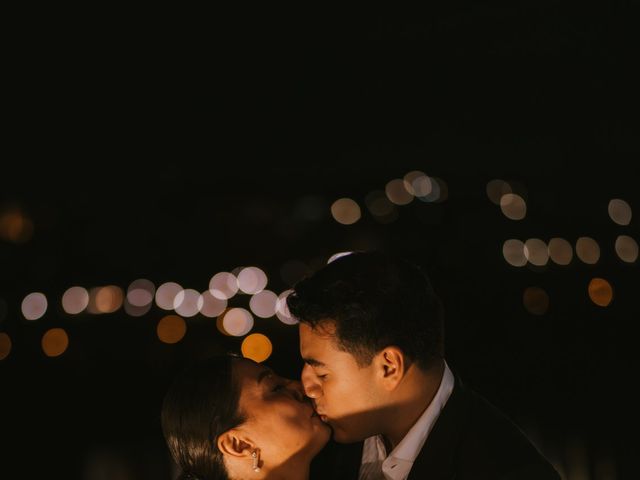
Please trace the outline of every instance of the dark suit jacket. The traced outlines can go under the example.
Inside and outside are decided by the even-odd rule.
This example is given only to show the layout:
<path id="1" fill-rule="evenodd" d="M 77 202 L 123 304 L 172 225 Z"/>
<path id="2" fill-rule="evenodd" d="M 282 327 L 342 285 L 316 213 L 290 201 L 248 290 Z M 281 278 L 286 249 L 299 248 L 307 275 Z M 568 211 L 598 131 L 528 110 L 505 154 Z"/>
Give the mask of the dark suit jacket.
<path id="1" fill-rule="evenodd" d="M 460 380 L 456 379 L 452 394 L 436 422 L 424 446 L 415 461 L 408 478 L 414 480 L 560 480 L 559 475 L 520 430 L 507 418 L 478 394 L 464 387 Z M 357 480 L 362 452 L 363 442 L 345 445 L 332 443 L 312 462 L 312 479 Z"/>

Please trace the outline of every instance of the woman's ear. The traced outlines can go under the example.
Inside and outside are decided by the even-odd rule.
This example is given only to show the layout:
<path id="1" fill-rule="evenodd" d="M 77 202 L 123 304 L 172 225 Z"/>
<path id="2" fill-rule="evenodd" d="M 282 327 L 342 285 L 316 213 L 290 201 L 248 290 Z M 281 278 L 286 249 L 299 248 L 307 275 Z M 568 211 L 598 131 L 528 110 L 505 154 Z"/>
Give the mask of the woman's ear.
<path id="1" fill-rule="evenodd" d="M 218 436 L 217 443 L 218 449 L 225 455 L 236 457 L 250 457 L 255 448 L 252 442 L 239 430 L 234 428 L 229 430 Z"/>
<path id="2" fill-rule="evenodd" d="M 404 355 L 401 349 L 395 346 L 388 346 L 378 353 L 375 358 L 378 377 L 381 381 L 385 389 L 391 391 L 397 386 L 406 373 L 405 368 Z"/>

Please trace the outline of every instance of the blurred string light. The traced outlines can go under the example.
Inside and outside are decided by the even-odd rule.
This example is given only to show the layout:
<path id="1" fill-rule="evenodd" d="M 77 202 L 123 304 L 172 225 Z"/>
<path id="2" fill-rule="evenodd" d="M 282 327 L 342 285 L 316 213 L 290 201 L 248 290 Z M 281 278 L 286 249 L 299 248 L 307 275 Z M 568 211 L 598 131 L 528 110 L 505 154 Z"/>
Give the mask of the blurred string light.
<path id="1" fill-rule="evenodd" d="M 548 248 L 548 252 L 549 256 L 553 262 L 559 265 L 565 266 L 570 264 L 573 257 L 573 250 L 571 244 L 566 240 L 562 238 L 553 238 L 549 241 Z"/>
<path id="2" fill-rule="evenodd" d="M 278 300 L 276 306 L 276 315 L 279 320 L 283 323 L 289 325 L 293 325 L 298 323 L 298 320 L 292 316 L 287 305 L 286 300 L 289 294 L 291 294 L 293 290 L 289 289 L 284 291 L 278 296 Z"/>
<path id="3" fill-rule="evenodd" d="M 227 300 L 217 298 L 213 296 L 209 290 L 207 290 L 201 294 L 202 301 L 202 305 L 200 309 L 200 313 L 205 316 L 211 318 L 217 317 L 222 314 L 227 307 Z"/>
<path id="4" fill-rule="evenodd" d="M 78 286 L 74 286 L 67 289 L 62 296 L 62 306 L 64 311 L 68 314 L 74 315 L 83 312 L 88 307 L 89 301 L 89 293 L 85 288 Z"/>
<path id="5" fill-rule="evenodd" d="M 517 267 L 522 267 L 526 265 L 527 261 L 524 251 L 524 244 L 522 241 L 515 239 L 509 239 L 504 242 L 502 251 L 505 259 L 510 265 Z"/>
<path id="6" fill-rule="evenodd" d="M 261 291 L 266 287 L 268 280 L 264 271 L 257 267 L 245 267 L 238 273 L 237 280 L 238 288 L 244 293 L 253 295 Z"/>
<path id="7" fill-rule="evenodd" d="M 20 244 L 29 241 L 32 237 L 34 228 L 32 220 L 19 208 L 15 207 L 6 207 L 0 214 L 0 238 L 1 238 L 9 242 Z"/>
<path id="8" fill-rule="evenodd" d="M 385 193 L 387 197 L 390 202 L 396 205 L 407 205 L 414 199 L 414 195 L 405 187 L 405 181 L 402 179 L 393 179 L 386 184 L 385 189 Z"/>
<path id="9" fill-rule="evenodd" d="M 495 179 L 488 182 L 486 188 L 486 192 L 489 199 L 494 204 L 499 206 L 502 197 L 507 194 L 513 193 L 512 189 L 508 182 L 499 179 Z"/>
<path id="10" fill-rule="evenodd" d="M 411 171 L 404 176 L 403 181 L 403 185 L 407 192 L 413 196 L 420 198 L 430 195 L 433 189 L 433 183 L 429 177 L 422 171 Z"/>
<path id="11" fill-rule="evenodd" d="M 613 299 L 613 289 L 609 282 L 605 279 L 596 277 L 589 282 L 588 289 L 588 293 L 591 300 L 598 306 L 605 307 L 609 305 Z"/>
<path id="12" fill-rule="evenodd" d="M 223 300 L 228 300 L 237 294 L 239 288 L 237 278 L 231 272 L 219 272 L 210 279 L 209 288 L 210 293 L 216 298 Z"/>
<path id="13" fill-rule="evenodd" d="M 629 225 L 632 217 L 632 211 L 630 205 L 625 201 L 621 199 L 612 199 L 608 205 L 608 212 L 610 217 L 616 224 L 624 226 Z"/>
<path id="14" fill-rule="evenodd" d="M 12 344 L 11 339 L 8 334 L 4 332 L 0 332 L 0 361 L 6 359 L 10 353 L 12 348 Z"/>
<path id="15" fill-rule="evenodd" d="M 539 287 L 529 287 L 525 289 L 523 296 L 523 304 L 528 312 L 535 315 L 542 315 L 546 313 L 549 307 L 549 297 L 545 290 Z"/>
<path id="16" fill-rule="evenodd" d="M 361 217 L 361 210 L 358 204 L 353 200 L 349 198 L 340 198 L 331 205 L 331 214 L 336 221 L 344 225 L 350 225 L 356 223 Z"/>
<path id="17" fill-rule="evenodd" d="M 506 193 L 500 199 L 500 207 L 504 215 L 511 220 L 521 220 L 525 218 L 527 209 L 526 202 L 520 195 L 512 193 Z"/>
<path id="18" fill-rule="evenodd" d="M 185 336 L 187 329 L 187 325 L 183 318 L 177 315 L 167 315 L 159 321 L 156 329 L 157 335 L 160 341 L 169 344 L 174 344 L 180 341 Z"/>
<path id="19" fill-rule="evenodd" d="M 69 339 L 65 330 L 61 328 L 50 328 L 43 336 L 41 342 L 42 349 L 46 356 L 51 357 L 56 357 L 62 355 L 67 350 L 69 343 Z"/>
<path id="20" fill-rule="evenodd" d="M 140 307 L 145 307 L 151 304 L 154 298 L 155 292 L 155 285 L 150 280 L 144 279 L 136 279 L 128 286 L 126 299 L 131 306 Z"/>
<path id="21" fill-rule="evenodd" d="M 547 246 L 544 241 L 536 238 L 532 238 L 527 240 L 524 245 L 524 254 L 528 261 L 532 264 L 536 266 L 545 266 L 548 262 L 549 257 L 548 250 Z"/>
<path id="22" fill-rule="evenodd" d="M 339 252 L 334 254 L 328 259 L 327 264 L 331 263 L 341 257 L 352 254 L 354 252 L 348 251 L 344 252 Z"/>
<path id="23" fill-rule="evenodd" d="M 599 261 L 600 255 L 600 248 L 597 242 L 593 239 L 589 237 L 581 237 L 577 239 L 575 251 L 578 257 L 583 263 L 590 264 L 595 264 Z"/>
<path id="24" fill-rule="evenodd" d="M 155 296 L 155 300 L 158 307 L 164 310 L 174 310 L 174 301 L 177 294 L 183 290 L 181 286 L 174 282 L 166 282 L 158 287 Z"/>
<path id="25" fill-rule="evenodd" d="M 251 297 L 250 302 L 250 309 L 255 315 L 261 318 L 268 318 L 274 316 L 276 312 L 278 297 L 274 292 L 267 290 L 262 290 Z"/>
<path id="26" fill-rule="evenodd" d="M 94 314 L 102 314 L 113 313 L 122 307 L 124 298 L 123 290 L 119 287 L 114 285 L 106 285 L 108 286 L 96 287 L 89 290 L 89 303 L 87 309 L 88 312 Z"/>
<path id="27" fill-rule="evenodd" d="M 254 322 L 252 314 L 244 308 L 231 308 L 224 313 L 222 320 L 222 325 L 226 333 L 233 336 L 244 336 L 253 328 Z"/>
<path id="28" fill-rule="evenodd" d="M 241 348 L 242 355 L 259 363 L 267 360 L 270 356 L 273 349 L 272 344 L 268 337 L 259 333 L 256 333 L 249 335 L 242 341 Z"/>
<path id="29" fill-rule="evenodd" d="M 615 250 L 617 254 L 621 260 L 627 263 L 633 263 L 637 261 L 638 257 L 639 248 L 637 243 L 632 237 L 625 235 L 621 235 L 616 238 L 615 244 Z"/>
<path id="30" fill-rule="evenodd" d="M 398 212 L 396 207 L 388 198 L 384 192 L 377 190 L 369 193 L 365 198 L 365 204 L 369 212 L 377 222 L 384 224 L 390 224 L 398 218 Z"/>
<path id="31" fill-rule="evenodd" d="M 22 301 L 21 308 L 22 313 L 25 319 L 30 320 L 36 320 L 42 317 L 46 313 L 48 304 L 46 296 L 40 292 L 34 292 L 27 295 Z"/>
<path id="32" fill-rule="evenodd" d="M 174 299 L 174 308 L 175 312 L 183 317 L 192 317 L 199 313 L 204 304 L 201 294 L 197 290 L 191 289 L 186 289 L 179 292 Z"/>

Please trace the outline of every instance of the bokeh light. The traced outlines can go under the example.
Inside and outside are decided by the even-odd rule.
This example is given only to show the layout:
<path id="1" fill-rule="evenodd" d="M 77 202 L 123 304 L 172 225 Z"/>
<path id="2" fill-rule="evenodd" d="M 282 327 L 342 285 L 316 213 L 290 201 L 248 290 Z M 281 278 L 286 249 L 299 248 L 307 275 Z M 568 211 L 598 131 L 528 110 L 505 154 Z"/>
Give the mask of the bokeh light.
<path id="1" fill-rule="evenodd" d="M 192 289 L 185 289 L 177 294 L 174 300 L 174 310 L 183 317 L 192 317 L 199 313 L 203 305 L 203 300 L 200 292 Z"/>
<path id="2" fill-rule="evenodd" d="M 413 171 L 408 173 L 404 177 L 404 181 L 403 183 L 406 190 L 412 195 L 416 197 L 424 197 L 430 194 L 432 190 L 432 183 L 430 178 L 422 171 Z"/>
<path id="3" fill-rule="evenodd" d="M 580 237 L 576 243 L 576 254 L 581 261 L 587 264 L 593 264 L 597 263 L 600 257 L 600 248 L 597 242 L 593 239 L 589 237 Z"/>
<path id="4" fill-rule="evenodd" d="M 517 267 L 521 267 L 527 264 L 527 259 L 524 252 L 524 244 L 522 241 L 515 239 L 509 239 L 504 242 L 503 247 L 503 255 L 506 261 L 511 265 Z"/>
<path id="5" fill-rule="evenodd" d="M 51 328 L 42 337 L 41 345 L 44 352 L 48 357 L 56 357 L 62 355 L 67 350 L 69 343 L 69 339 L 65 330 L 61 328 Z"/>
<path id="6" fill-rule="evenodd" d="M 400 179 L 395 179 L 388 182 L 385 187 L 385 193 L 390 202 L 397 205 L 405 205 L 409 203 L 413 200 L 414 196 L 405 188 L 405 184 L 404 180 Z"/>
<path id="7" fill-rule="evenodd" d="M 89 293 L 89 300 L 88 311 L 91 313 L 96 313 L 101 314 L 112 313 L 118 310 L 122 306 L 124 298 L 124 293 L 120 287 L 113 285 L 110 285 L 91 289 Z"/>
<path id="8" fill-rule="evenodd" d="M 38 292 L 34 292 L 27 295 L 22 301 L 21 308 L 22 313 L 25 319 L 30 320 L 36 320 L 42 317 L 46 312 L 48 304 L 46 297 L 43 293 Z"/>
<path id="9" fill-rule="evenodd" d="M 164 310 L 174 310 L 174 301 L 177 294 L 183 290 L 182 286 L 174 282 L 166 282 L 158 287 L 155 296 L 155 300 L 158 307 Z"/>
<path id="10" fill-rule="evenodd" d="M 621 199 L 612 199 L 608 205 L 608 212 L 610 217 L 616 224 L 626 226 L 624 225 L 629 225 L 632 217 L 632 211 L 630 205 L 625 201 Z"/>
<path id="11" fill-rule="evenodd" d="M 429 183 L 429 187 L 423 187 L 430 191 L 425 195 L 418 195 L 417 198 L 423 202 L 436 203 L 444 202 L 448 197 L 448 186 L 446 182 L 442 179 L 438 177 L 430 177 Z"/>
<path id="12" fill-rule="evenodd" d="M 136 307 L 144 307 L 150 304 L 153 300 L 155 293 L 155 286 L 150 280 L 144 279 L 136 279 L 129 285 L 126 298 L 129 304 Z"/>
<path id="13" fill-rule="evenodd" d="M 267 276 L 264 271 L 257 267 L 246 267 L 240 271 L 237 277 L 237 283 L 240 290 L 247 294 L 255 294 L 263 290 L 266 286 L 268 282 Z"/>
<path id="14" fill-rule="evenodd" d="M 246 358 L 252 359 L 256 362 L 260 363 L 268 359 L 272 352 L 272 344 L 268 337 L 259 333 L 255 333 L 248 336 L 242 341 L 241 348 L 242 355 Z"/>
<path id="15" fill-rule="evenodd" d="M 525 218 L 527 209 L 525 200 L 520 196 L 516 194 L 511 193 L 507 193 L 500 198 L 500 206 L 503 213 L 506 217 L 512 220 L 521 220 Z"/>
<path id="16" fill-rule="evenodd" d="M 496 205 L 500 205 L 501 198 L 505 195 L 513 192 L 511 187 L 508 182 L 498 179 L 493 179 L 487 183 L 486 190 L 487 195 L 490 201 Z"/>
<path id="17" fill-rule="evenodd" d="M 289 310 L 288 306 L 286 302 L 286 298 L 294 291 L 290 289 L 284 291 L 278 296 L 278 300 L 276 306 L 276 315 L 279 320 L 283 323 L 289 325 L 293 325 L 298 323 L 298 320 L 292 316 Z"/>
<path id="18" fill-rule="evenodd" d="M 13 207 L 14 208 L 9 208 L 0 213 L 0 238 L 13 243 L 26 243 L 32 236 L 34 228 L 32 220 L 20 209 Z"/>
<path id="19" fill-rule="evenodd" d="M 219 272 L 210 279 L 209 288 L 210 293 L 216 298 L 223 300 L 227 300 L 233 297 L 238 292 L 238 282 L 236 276 L 229 272 Z"/>
<path id="20" fill-rule="evenodd" d="M 334 219 L 339 223 L 346 225 L 350 225 L 356 223 L 361 217 L 361 210 L 358 204 L 353 200 L 349 198 L 341 198 L 334 202 L 331 207 L 331 212 Z"/>
<path id="21" fill-rule="evenodd" d="M 143 316 L 151 310 L 152 303 L 142 306 L 136 306 L 131 304 L 125 296 L 123 305 L 125 312 L 129 315 L 135 317 L 139 317 Z"/>
<path id="22" fill-rule="evenodd" d="M 243 308 L 232 308 L 225 312 L 222 321 L 223 328 L 229 335 L 236 336 L 244 336 L 253 328 L 254 320 L 250 312 Z"/>
<path id="23" fill-rule="evenodd" d="M 539 287 L 529 287 L 525 289 L 523 296 L 523 304 L 528 312 L 535 315 L 542 315 L 547 312 L 549 305 L 549 297 L 545 290 Z"/>
<path id="24" fill-rule="evenodd" d="M 620 259 L 628 263 L 632 263 L 636 262 L 638 258 L 639 248 L 637 243 L 632 237 L 625 235 L 621 235 L 616 238 L 615 244 L 615 250 Z"/>
<path id="25" fill-rule="evenodd" d="M 570 264 L 573 257 L 573 250 L 571 244 L 566 240 L 562 238 L 552 238 L 549 242 L 548 246 L 548 250 L 549 256 L 554 263 L 565 266 Z"/>
<path id="26" fill-rule="evenodd" d="M 77 285 L 66 290 L 62 298 L 62 306 L 64 311 L 68 314 L 78 314 L 85 310 L 89 303 L 89 292 L 84 288 Z"/>
<path id="27" fill-rule="evenodd" d="M 177 315 L 167 315 L 159 321 L 156 329 L 159 340 L 168 344 L 174 344 L 182 340 L 186 333 L 187 329 L 187 325 L 183 318 Z"/>
<path id="28" fill-rule="evenodd" d="M 255 315 L 261 318 L 268 318 L 273 316 L 276 312 L 278 297 L 274 292 L 267 290 L 262 290 L 251 297 L 250 302 L 250 309 Z"/>
<path id="29" fill-rule="evenodd" d="M 8 357 L 10 353 L 12 348 L 12 344 L 11 339 L 8 334 L 4 332 L 0 332 L 0 360 L 3 360 Z"/>
<path id="30" fill-rule="evenodd" d="M 334 254 L 328 259 L 327 264 L 328 264 L 334 261 L 339 258 L 344 256 L 349 255 L 354 252 L 348 251 L 344 252 L 339 252 Z"/>
<path id="31" fill-rule="evenodd" d="M 398 215 L 396 206 L 391 202 L 389 200 L 384 192 L 377 190 L 369 193 L 365 198 L 365 204 L 367 208 L 376 221 L 383 224 L 387 224 L 391 223 L 397 219 Z"/>
<path id="32" fill-rule="evenodd" d="M 539 239 L 533 238 L 526 241 L 524 247 L 524 254 L 528 261 L 532 264 L 536 266 L 543 266 L 548 263 L 549 255 L 547 246 L 544 241 Z"/>
<path id="33" fill-rule="evenodd" d="M 211 318 L 219 316 L 227 307 L 227 300 L 220 299 L 213 296 L 209 290 L 207 290 L 201 294 L 202 302 L 202 306 L 199 311 L 205 316 Z"/>
<path id="34" fill-rule="evenodd" d="M 589 296 L 594 303 L 599 306 L 604 307 L 608 306 L 611 302 L 613 298 L 613 289 L 609 282 L 602 278 L 593 278 L 589 283 L 588 288 L 588 292 Z"/>

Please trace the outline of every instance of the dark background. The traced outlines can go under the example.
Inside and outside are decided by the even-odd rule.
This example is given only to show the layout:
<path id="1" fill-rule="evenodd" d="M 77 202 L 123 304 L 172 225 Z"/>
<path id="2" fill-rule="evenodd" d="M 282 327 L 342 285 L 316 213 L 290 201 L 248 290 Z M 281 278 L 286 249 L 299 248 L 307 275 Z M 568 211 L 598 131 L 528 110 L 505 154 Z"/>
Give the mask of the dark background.
<path id="1" fill-rule="evenodd" d="M 638 57 L 634 10 L 622 2 L 574 5 L 568 2 L 454 2 L 440 2 L 421 10 L 253 10 L 235 12 L 34 10 L 13 15 L 6 45 L 4 155 L 0 172 L 0 208 L 18 209 L 34 222 L 33 235 L 25 242 L 0 241 L 0 330 L 9 334 L 14 348 L 0 364 L 2 428 L 1 477 L 39 478 L 44 474 L 69 478 L 169 479 L 172 471 L 157 420 L 162 396 L 173 375 L 189 362 L 219 349 L 238 348 L 241 340 L 221 336 L 213 320 L 200 316 L 187 319 L 188 333 L 176 346 L 159 343 L 154 330 L 164 312 L 155 307 L 143 317 L 130 317 L 122 311 L 102 316 L 63 314 L 58 300 L 68 287 L 114 284 L 124 287 L 141 276 L 158 284 L 171 280 L 203 292 L 214 273 L 244 265 L 259 265 L 269 276 L 269 289 L 279 292 L 341 250 L 380 248 L 401 253 L 428 269 L 446 308 L 448 360 L 460 375 L 519 423 L 568 480 L 635 478 L 637 399 L 632 395 L 639 314 L 638 265 L 620 262 L 612 244 L 623 233 L 640 241 L 635 217 L 626 228 L 613 223 L 606 212 L 609 199 L 620 198 L 639 209 Z M 574 244 L 579 236 L 592 236 L 601 246 L 600 262 L 588 266 L 575 257 L 568 267 L 514 268 L 503 261 L 502 244 L 507 239 L 564 237 Z M 446 180 L 450 194 L 443 203 L 414 202 L 397 208 L 397 220 L 387 224 L 376 221 L 363 203 L 367 194 L 416 169 Z M 269 363 L 288 376 L 299 375 L 296 328 L 257 318 L 254 330 L 269 335 L 275 348 Z M 523 185 L 529 213 L 523 221 L 508 220 L 486 196 L 486 183 L 496 177 Z M 42 334 L 53 326 L 64 327 L 71 338 L 68 350 L 60 357 L 46 358 L 39 345 Z M 362 206 L 362 220 L 349 227 L 333 221 L 328 207 L 340 197 L 351 197 Z M 46 292 L 50 308 L 41 320 L 26 322 L 20 312 L 21 300 L 32 291 Z M 614 285 L 614 302 L 605 309 L 591 303 L 586 286 L 592 277 L 603 277 Z M 532 315 L 523 307 L 522 292 L 531 285 L 544 288 L 551 303 L 545 315 Z M 233 299 L 233 305 L 247 306 L 246 296 Z"/>

